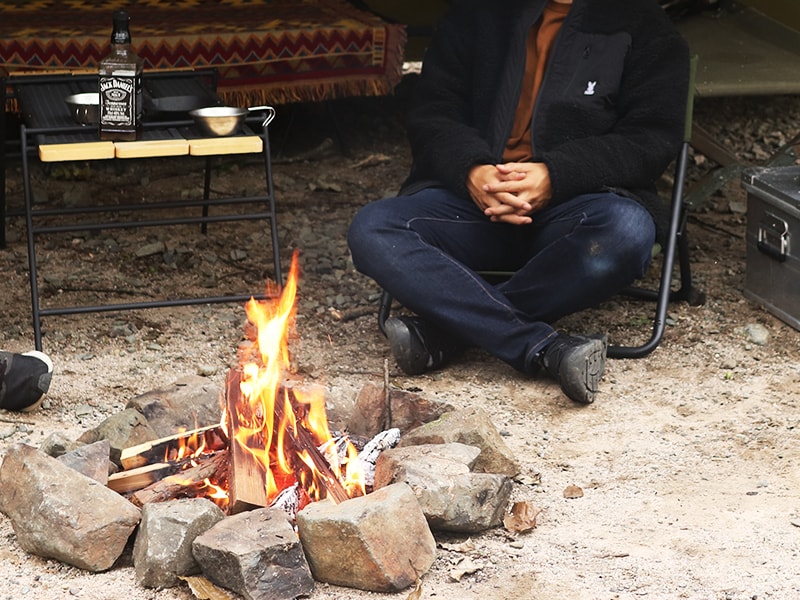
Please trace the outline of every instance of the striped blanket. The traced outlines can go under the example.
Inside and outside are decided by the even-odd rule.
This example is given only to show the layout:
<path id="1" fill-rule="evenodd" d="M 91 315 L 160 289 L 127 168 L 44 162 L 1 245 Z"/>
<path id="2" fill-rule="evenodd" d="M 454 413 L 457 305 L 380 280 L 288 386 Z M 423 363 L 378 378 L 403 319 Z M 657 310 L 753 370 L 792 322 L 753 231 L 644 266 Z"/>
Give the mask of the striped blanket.
<path id="1" fill-rule="evenodd" d="M 121 5 L 118 0 L 75 0 L 60 2 L 52 0 L 0 0 L 0 75 L 29 71 L 78 71 L 97 68 L 98 61 L 108 53 L 112 12 L 122 6 L 130 13 L 133 50 L 144 60 L 146 69 L 190 68 L 217 68 L 220 76 L 219 93 L 225 101 L 236 104 L 281 104 L 298 101 L 317 101 L 336 97 L 389 94 L 400 80 L 406 33 L 403 26 L 388 23 L 341 0 L 129 0 Z"/>

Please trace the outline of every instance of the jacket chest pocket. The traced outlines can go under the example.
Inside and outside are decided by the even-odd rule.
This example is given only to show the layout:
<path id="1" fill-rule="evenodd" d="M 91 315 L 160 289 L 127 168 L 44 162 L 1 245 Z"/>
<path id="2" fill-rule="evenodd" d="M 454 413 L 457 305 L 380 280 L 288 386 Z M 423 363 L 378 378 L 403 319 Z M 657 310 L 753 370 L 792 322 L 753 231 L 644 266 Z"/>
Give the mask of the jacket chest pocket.
<path id="1" fill-rule="evenodd" d="M 580 55 L 574 62 L 575 68 L 569 79 L 570 83 L 565 91 L 569 101 L 590 110 L 607 110 L 615 105 L 624 67 L 624 63 L 631 44 L 631 39 L 629 33 L 621 32 L 612 34 L 580 34 L 574 42 L 575 53 Z"/>

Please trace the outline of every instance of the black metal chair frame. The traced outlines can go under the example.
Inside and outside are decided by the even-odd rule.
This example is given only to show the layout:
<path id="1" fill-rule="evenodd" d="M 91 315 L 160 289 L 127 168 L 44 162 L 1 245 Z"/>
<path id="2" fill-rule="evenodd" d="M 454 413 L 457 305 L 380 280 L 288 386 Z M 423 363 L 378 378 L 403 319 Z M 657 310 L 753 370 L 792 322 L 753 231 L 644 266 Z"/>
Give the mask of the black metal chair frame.
<path id="1" fill-rule="evenodd" d="M 686 228 L 685 184 L 692 134 L 694 91 L 694 85 L 697 60 L 696 56 L 691 58 L 689 96 L 687 105 L 683 140 L 675 162 L 675 172 L 671 195 L 670 216 L 666 245 L 661 254 L 662 260 L 659 286 L 657 290 L 634 287 L 630 287 L 623 291 L 624 295 L 656 302 L 652 332 L 649 339 L 639 346 L 609 345 L 607 355 L 611 358 L 642 358 L 650 354 L 660 343 L 665 332 L 669 302 L 685 301 L 694 306 L 705 304 L 705 294 L 693 286 Z M 384 290 L 380 299 L 378 314 L 378 325 L 385 336 L 385 323 L 391 313 L 393 297 Z M 676 254 L 680 272 L 680 288 L 672 290 L 672 283 Z M 511 275 L 511 273 L 488 272 L 478 272 L 483 276 Z"/>

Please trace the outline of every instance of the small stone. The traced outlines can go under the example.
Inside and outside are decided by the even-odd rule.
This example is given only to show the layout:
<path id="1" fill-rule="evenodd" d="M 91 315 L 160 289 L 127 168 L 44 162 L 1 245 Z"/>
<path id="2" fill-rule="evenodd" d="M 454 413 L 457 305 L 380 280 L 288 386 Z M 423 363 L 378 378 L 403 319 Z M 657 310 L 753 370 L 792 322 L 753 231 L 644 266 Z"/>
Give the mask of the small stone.
<path id="1" fill-rule="evenodd" d="M 214 375 L 218 372 L 218 367 L 215 365 L 202 364 L 197 366 L 197 375 L 204 377 L 210 377 Z"/>
<path id="2" fill-rule="evenodd" d="M 56 458 L 67 453 L 75 450 L 84 445 L 66 437 L 62 432 L 54 432 L 47 437 L 41 444 L 39 449 L 46 454 Z"/>
<path id="3" fill-rule="evenodd" d="M 729 209 L 732 213 L 737 214 L 746 214 L 747 210 L 747 206 L 746 202 L 740 201 L 729 201 Z"/>
<path id="4" fill-rule="evenodd" d="M 744 329 L 745 334 L 747 337 L 748 341 L 759 346 L 764 346 L 768 343 L 770 335 L 766 327 L 757 323 L 750 323 Z"/>
<path id="5" fill-rule="evenodd" d="M 141 246 L 135 251 L 135 256 L 140 258 L 155 255 L 161 253 L 165 250 L 165 246 L 163 242 L 159 241 L 155 242 Z"/>
<path id="6" fill-rule="evenodd" d="M 91 405 L 83 404 L 76 407 L 75 411 L 75 415 L 79 417 L 89 416 L 94 413 L 94 409 Z"/>

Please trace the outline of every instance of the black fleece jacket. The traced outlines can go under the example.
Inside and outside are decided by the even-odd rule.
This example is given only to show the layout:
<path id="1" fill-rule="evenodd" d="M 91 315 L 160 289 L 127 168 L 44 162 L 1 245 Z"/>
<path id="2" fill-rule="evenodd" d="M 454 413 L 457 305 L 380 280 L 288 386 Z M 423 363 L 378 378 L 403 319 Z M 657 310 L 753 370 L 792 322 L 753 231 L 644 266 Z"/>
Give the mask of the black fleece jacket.
<path id="1" fill-rule="evenodd" d="M 683 134 L 688 85 L 688 47 L 656 0 L 576 0 L 558 34 L 534 109 L 532 125 L 533 160 L 547 164 L 553 189 L 552 204 L 586 193 L 611 189 L 639 200 L 654 215 L 661 240 L 668 208 L 655 192 L 655 183 L 677 153 Z M 527 32 L 541 14 L 547 0 L 456 0 L 440 23 L 425 58 L 406 125 L 413 155 L 413 167 L 401 193 L 410 193 L 429 186 L 444 186 L 470 201 L 466 185 L 468 173 L 474 165 L 499 163 L 511 128 L 523 78 Z"/>

